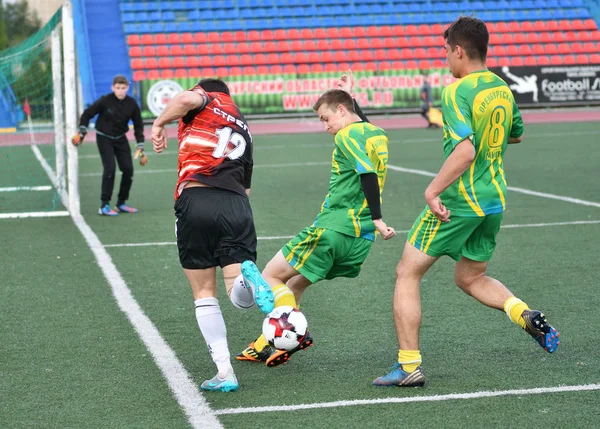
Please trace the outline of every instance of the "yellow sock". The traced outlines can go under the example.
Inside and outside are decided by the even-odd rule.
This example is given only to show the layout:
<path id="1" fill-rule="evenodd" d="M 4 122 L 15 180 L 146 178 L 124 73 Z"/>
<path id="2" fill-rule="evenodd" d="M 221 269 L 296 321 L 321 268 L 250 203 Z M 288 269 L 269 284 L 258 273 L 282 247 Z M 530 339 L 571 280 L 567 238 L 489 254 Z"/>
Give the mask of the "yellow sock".
<path id="1" fill-rule="evenodd" d="M 401 365 L 403 370 L 409 373 L 411 373 L 415 371 L 420 364 L 421 366 L 422 358 L 419 350 L 406 350 L 400 349 L 398 355 L 398 361 Z"/>
<path id="2" fill-rule="evenodd" d="M 294 295 L 287 285 L 283 284 L 280 284 L 273 287 L 272 288 L 275 300 L 274 304 L 275 307 L 284 306 L 291 306 L 297 309 L 297 306 Z"/>
<path id="3" fill-rule="evenodd" d="M 261 334 L 259 338 L 254 342 L 254 348 L 257 352 L 261 352 L 264 348 L 264 347 L 268 345 L 268 343 L 265 338 L 264 335 Z"/>
<path id="4" fill-rule="evenodd" d="M 517 298 L 513 296 L 507 300 L 504 304 L 504 310 L 508 316 L 514 323 L 518 324 L 521 328 L 525 329 L 525 322 L 522 316 L 523 310 L 530 310 L 526 303 Z"/>

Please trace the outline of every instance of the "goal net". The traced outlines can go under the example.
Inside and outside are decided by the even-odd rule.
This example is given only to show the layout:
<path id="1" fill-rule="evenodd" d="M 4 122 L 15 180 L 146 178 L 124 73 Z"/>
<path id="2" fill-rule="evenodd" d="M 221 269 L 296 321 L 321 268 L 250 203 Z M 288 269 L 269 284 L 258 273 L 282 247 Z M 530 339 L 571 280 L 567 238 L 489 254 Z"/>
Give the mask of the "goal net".
<path id="1" fill-rule="evenodd" d="M 41 30 L 21 43 L 0 53 L 0 218 L 63 216 L 79 212 L 79 194 L 77 188 L 77 153 L 66 145 L 70 132 L 74 133 L 74 117 L 69 131 L 65 113 L 75 115 L 75 70 L 71 5 L 67 2 Z"/>

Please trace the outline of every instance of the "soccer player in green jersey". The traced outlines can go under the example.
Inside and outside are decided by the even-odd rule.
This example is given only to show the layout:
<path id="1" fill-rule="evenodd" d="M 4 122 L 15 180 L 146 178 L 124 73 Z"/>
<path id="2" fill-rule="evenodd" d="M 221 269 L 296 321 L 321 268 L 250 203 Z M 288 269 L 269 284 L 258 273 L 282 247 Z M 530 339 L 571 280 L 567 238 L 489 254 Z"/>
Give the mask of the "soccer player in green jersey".
<path id="1" fill-rule="evenodd" d="M 378 232 L 387 240 L 395 235 L 395 231 L 382 220 L 381 207 L 381 195 L 387 174 L 388 140 L 385 131 L 369 123 L 349 93 L 341 89 L 334 89 L 323 94 L 313 107 L 329 133 L 335 136 L 335 146 L 332 156 L 331 176 L 328 192 L 314 223 L 288 242 L 269 262 L 261 275 L 252 262 L 242 264 L 243 279 L 255 289 L 263 285 L 272 288 L 275 306 L 297 306 L 306 288 L 323 279 L 358 276 Z M 265 362 L 267 366 L 276 366 L 286 362 L 293 353 L 312 345 L 312 337 L 308 333 L 304 341 L 294 350 L 289 351 L 272 349 L 262 335 L 237 356 L 238 360 Z M 231 297 L 236 306 L 247 307 L 253 300 L 243 286 L 234 286 Z M 340 88 L 351 88 L 352 75 L 342 77 Z"/>
<path id="2" fill-rule="evenodd" d="M 413 225 L 396 271 L 397 277 L 393 302 L 395 326 L 400 347 L 398 361 L 389 373 L 376 379 L 372 384 L 380 386 L 422 386 L 425 380 L 421 368 L 421 355 L 419 349 L 419 331 L 421 322 L 420 283 L 422 277 L 440 256 L 447 255 L 457 261 L 455 267 L 455 281 L 459 288 L 485 305 L 506 312 L 509 318 L 524 329 L 548 352 L 554 352 L 559 344 L 558 332 L 548 324 L 543 314 L 528 307 L 524 302 L 517 298 L 499 281 L 486 275 L 487 264 L 492 256 L 506 203 L 506 182 L 504 173 L 503 156 L 508 144 L 520 143 L 523 137 L 523 122 L 512 93 L 504 81 L 487 69 L 485 63 L 489 38 L 488 30 L 481 20 L 470 17 L 460 17 L 445 30 L 444 35 L 449 70 L 457 80 L 442 92 L 442 106 L 445 161 L 439 172 L 425 191 L 426 207 Z"/>

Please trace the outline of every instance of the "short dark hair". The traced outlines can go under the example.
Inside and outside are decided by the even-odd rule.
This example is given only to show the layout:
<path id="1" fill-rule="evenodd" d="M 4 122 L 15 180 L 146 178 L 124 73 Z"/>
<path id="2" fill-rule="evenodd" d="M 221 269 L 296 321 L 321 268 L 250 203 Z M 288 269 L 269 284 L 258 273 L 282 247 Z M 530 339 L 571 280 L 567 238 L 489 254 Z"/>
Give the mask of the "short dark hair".
<path id="1" fill-rule="evenodd" d="M 338 105 L 342 104 L 349 112 L 355 113 L 353 101 L 352 97 L 346 92 L 342 90 L 338 89 L 332 89 L 325 92 L 317 101 L 313 107 L 313 109 L 315 112 L 324 104 L 328 105 L 330 108 L 335 109 Z"/>
<path id="2" fill-rule="evenodd" d="M 114 77 L 113 81 L 113 85 L 121 84 L 128 85 L 129 85 L 129 82 L 125 75 L 118 75 Z"/>
<path id="3" fill-rule="evenodd" d="M 230 95 L 229 89 L 226 83 L 220 79 L 212 78 L 207 78 L 202 80 L 197 84 L 207 92 L 220 92 L 225 94 Z"/>
<path id="4" fill-rule="evenodd" d="M 470 59 L 478 59 L 484 62 L 487 55 L 489 39 L 489 33 L 485 23 L 481 20 L 473 17 L 461 16 L 455 21 L 444 31 L 443 36 L 453 51 L 458 44 L 463 48 Z"/>

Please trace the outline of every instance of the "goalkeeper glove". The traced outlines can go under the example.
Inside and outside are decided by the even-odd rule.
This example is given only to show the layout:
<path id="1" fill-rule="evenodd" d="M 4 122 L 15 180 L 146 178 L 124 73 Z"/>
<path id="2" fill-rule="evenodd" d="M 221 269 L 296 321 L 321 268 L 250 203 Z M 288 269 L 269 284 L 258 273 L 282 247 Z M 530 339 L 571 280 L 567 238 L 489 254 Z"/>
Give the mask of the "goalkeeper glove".
<path id="1" fill-rule="evenodd" d="M 143 142 L 139 142 L 138 144 L 137 142 L 137 148 L 135 154 L 134 159 L 137 159 L 139 156 L 139 161 L 141 166 L 145 166 L 147 163 L 147 157 L 144 153 L 144 144 Z"/>
<path id="2" fill-rule="evenodd" d="M 78 134 L 74 135 L 71 140 L 72 144 L 77 147 L 78 146 L 82 144 L 86 134 L 87 134 L 87 127 L 83 126 L 81 126 L 80 125 Z"/>

